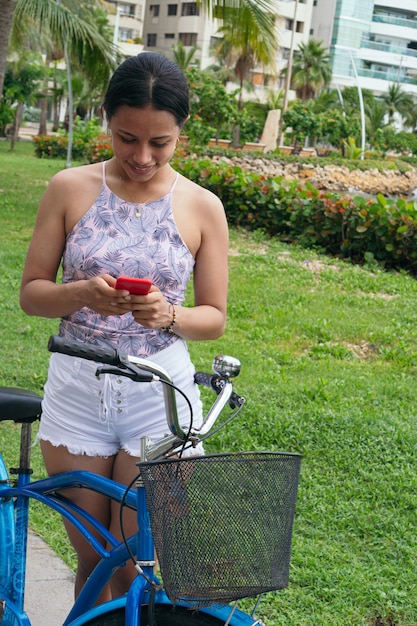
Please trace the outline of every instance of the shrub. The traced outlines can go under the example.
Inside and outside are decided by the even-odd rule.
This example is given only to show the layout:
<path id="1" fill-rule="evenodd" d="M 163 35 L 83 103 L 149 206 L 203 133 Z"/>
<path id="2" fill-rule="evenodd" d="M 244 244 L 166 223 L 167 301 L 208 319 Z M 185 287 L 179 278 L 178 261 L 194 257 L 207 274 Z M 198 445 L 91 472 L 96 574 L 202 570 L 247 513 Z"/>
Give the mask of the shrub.
<path id="1" fill-rule="evenodd" d="M 33 137 L 33 140 L 35 144 L 35 156 L 39 158 L 58 158 L 65 159 L 67 155 L 67 149 L 68 141 L 67 137 L 61 136 L 38 135 Z"/>
<path id="2" fill-rule="evenodd" d="M 29 106 L 25 107 L 24 111 L 23 116 L 24 121 L 31 122 L 36 122 L 36 123 L 40 122 L 41 116 L 41 109 Z"/>
<path id="3" fill-rule="evenodd" d="M 73 138 L 71 155 L 74 160 L 81 160 L 86 159 L 91 149 L 89 146 L 90 141 L 95 141 L 100 135 L 101 131 L 101 127 L 97 118 L 85 122 L 78 117 L 74 119 L 73 132 Z M 35 148 L 35 155 L 40 158 L 66 158 L 68 143 L 68 133 L 62 129 L 57 135 L 47 136 L 34 136 Z"/>
<path id="4" fill-rule="evenodd" d="M 15 118 L 15 114 L 13 108 L 7 103 L 3 100 L 0 104 L 0 136 L 4 136 L 6 132 L 6 129 L 9 124 L 13 124 Z"/>
<path id="5" fill-rule="evenodd" d="M 107 160 L 113 156 L 113 152 L 110 137 L 106 134 L 101 134 L 91 138 L 85 146 L 84 157 L 89 163 L 93 163 L 105 160 Z"/>
<path id="6" fill-rule="evenodd" d="M 219 162 L 214 164 L 208 159 L 178 159 L 176 165 L 184 175 L 214 192 L 222 198 L 230 225 L 254 231 L 262 231 L 271 236 L 276 236 L 289 243 L 297 242 L 308 247 L 318 247 L 328 253 L 360 263 L 376 261 L 386 268 L 403 268 L 417 276 L 417 203 L 400 199 L 396 200 L 388 199 L 380 194 L 374 199 L 360 196 L 350 197 L 318 190 L 308 182 L 302 183 L 296 180 L 285 180 L 279 177 L 271 178 L 245 171 L 238 167 Z"/>

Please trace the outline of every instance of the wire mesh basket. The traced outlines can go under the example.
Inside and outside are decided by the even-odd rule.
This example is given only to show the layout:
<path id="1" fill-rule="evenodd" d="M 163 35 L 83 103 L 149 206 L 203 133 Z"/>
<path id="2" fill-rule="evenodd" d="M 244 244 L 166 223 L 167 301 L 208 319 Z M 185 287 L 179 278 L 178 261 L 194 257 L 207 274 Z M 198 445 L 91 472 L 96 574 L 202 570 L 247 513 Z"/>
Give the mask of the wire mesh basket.
<path id="1" fill-rule="evenodd" d="M 216 603 L 226 603 L 240 598 L 254 596 L 267 591 L 282 589 L 288 585 L 291 542 L 301 458 L 298 454 L 278 452 L 243 453 L 212 455 L 139 463 L 144 483 L 152 530 L 166 594 L 172 602 L 186 601 L 197 608 Z"/>

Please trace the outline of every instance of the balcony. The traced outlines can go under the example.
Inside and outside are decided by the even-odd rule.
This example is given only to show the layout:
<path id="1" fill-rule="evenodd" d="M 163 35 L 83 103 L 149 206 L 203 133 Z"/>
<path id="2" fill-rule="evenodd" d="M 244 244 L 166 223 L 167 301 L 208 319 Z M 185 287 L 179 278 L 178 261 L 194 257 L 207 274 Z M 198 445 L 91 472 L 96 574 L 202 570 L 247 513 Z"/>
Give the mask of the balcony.
<path id="1" fill-rule="evenodd" d="M 399 26 L 403 28 L 412 28 L 417 30 L 417 20 L 413 19 L 403 18 L 396 17 L 383 14 L 374 14 L 372 20 L 374 22 L 382 23 L 395 26 Z"/>
<path id="2" fill-rule="evenodd" d="M 409 48 L 396 44 L 393 42 L 389 44 L 371 41 L 369 40 L 363 40 L 361 44 L 361 48 L 379 51 L 385 52 L 393 54 L 397 54 L 404 57 L 408 56 L 417 58 L 417 50 Z"/>

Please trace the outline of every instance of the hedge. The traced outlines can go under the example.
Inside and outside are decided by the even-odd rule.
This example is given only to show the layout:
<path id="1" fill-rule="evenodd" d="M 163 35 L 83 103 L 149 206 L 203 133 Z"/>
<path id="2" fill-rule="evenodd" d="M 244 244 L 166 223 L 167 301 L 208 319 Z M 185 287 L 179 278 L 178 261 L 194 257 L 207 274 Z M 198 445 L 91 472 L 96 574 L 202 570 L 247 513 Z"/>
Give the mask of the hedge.
<path id="1" fill-rule="evenodd" d="M 253 231 L 261 231 L 269 236 L 275 236 L 289 243 L 298 243 L 307 247 L 314 247 L 334 256 L 351 260 L 356 263 L 377 263 L 387 269 L 403 269 L 417 276 L 417 202 L 400 199 L 389 199 L 380 194 L 375 197 L 351 196 L 316 189 L 311 183 L 266 176 L 243 170 L 239 167 L 223 162 L 214 163 L 207 157 L 197 158 L 188 156 L 178 150 L 172 162 L 173 166 L 188 178 L 212 191 L 222 199 L 230 225 Z M 112 157 L 109 136 L 99 135 L 85 142 L 83 157 L 89 163 Z M 57 148 L 64 150 L 65 138 L 35 138 L 37 156 L 43 149 L 43 156 L 62 156 L 61 152 L 53 154 Z"/>
<path id="2" fill-rule="evenodd" d="M 400 199 L 389 199 L 380 194 L 375 197 L 345 196 L 332 192 L 318 190 L 310 183 L 251 173 L 225 163 L 212 163 L 210 159 L 182 159 L 177 160 L 176 166 L 185 176 L 209 189 L 222 198 L 230 225 L 252 230 L 259 230 L 270 236 L 276 236 L 289 243 L 298 243 L 307 247 L 316 247 L 334 256 L 349 259 L 356 263 L 368 263 L 377 262 L 387 269 L 403 269 L 417 275 L 417 202 Z"/>

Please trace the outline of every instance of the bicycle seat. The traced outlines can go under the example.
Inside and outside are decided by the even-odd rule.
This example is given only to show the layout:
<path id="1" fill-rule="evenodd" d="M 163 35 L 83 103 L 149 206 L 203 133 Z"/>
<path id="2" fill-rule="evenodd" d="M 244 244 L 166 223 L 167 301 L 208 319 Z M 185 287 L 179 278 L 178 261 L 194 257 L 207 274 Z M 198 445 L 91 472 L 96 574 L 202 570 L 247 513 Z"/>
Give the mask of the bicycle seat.
<path id="1" fill-rule="evenodd" d="M 8 387 L 0 387 L 0 420 L 12 420 L 17 423 L 31 423 L 40 418 L 41 412 L 41 405 L 42 397 L 35 393 L 25 389 Z"/>

